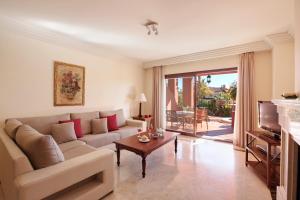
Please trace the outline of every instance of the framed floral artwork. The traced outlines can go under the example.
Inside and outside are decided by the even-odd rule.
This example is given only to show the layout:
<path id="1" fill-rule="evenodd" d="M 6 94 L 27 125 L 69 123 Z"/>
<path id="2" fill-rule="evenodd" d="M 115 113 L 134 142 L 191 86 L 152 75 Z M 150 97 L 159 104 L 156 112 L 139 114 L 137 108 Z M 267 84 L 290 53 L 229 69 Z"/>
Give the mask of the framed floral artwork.
<path id="1" fill-rule="evenodd" d="M 55 61 L 54 64 L 54 106 L 65 106 L 84 105 L 85 85 L 85 69 L 84 67 Z"/>

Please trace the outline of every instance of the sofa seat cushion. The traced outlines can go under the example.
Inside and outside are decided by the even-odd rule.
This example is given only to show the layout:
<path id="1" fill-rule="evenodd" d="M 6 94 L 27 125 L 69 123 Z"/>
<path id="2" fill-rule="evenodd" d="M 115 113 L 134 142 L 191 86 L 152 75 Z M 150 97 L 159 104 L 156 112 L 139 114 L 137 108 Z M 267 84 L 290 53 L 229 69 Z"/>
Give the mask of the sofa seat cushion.
<path id="1" fill-rule="evenodd" d="M 108 149 L 112 150 L 112 151 L 116 152 L 117 148 L 116 150 L 116 145 L 113 143 L 97 148 L 97 150 Z"/>
<path id="2" fill-rule="evenodd" d="M 115 141 L 120 139 L 120 134 L 116 133 L 115 133 L 109 132 L 111 133 L 95 134 L 89 134 L 84 136 L 84 137 L 78 139 L 84 141 L 88 144 L 96 148 L 113 143 Z"/>
<path id="3" fill-rule="evenodd" d="M 82 141 L 78 140 L 73 140 L 75 141 L 72 141 L 64 143 L 58 145 L 62 152 L 64 152 L 77 147 L 79 146 L 86 145 L 86 143 Z"/>
<path id="4" fill-rule="evenodd" d="M 79 156 L 95 151 L 96 151 L 96 148 L 93 147 L 88 145 L 79 145 L 79 146 L 72 148 L 64 152 L 63 153 L 65 160 L 68 160 L 73 158 Z"/>
<path id="5" fill-rule="evenodd" d="M 124 138 L 137 134 L 138 132 L 138 127 L 132 126 L 123 126 L 125 127 L 120 127 L 119 130 L 114 131 L 111 133 L 116 133 L 120 134 L 121 139 L 122 138 Z"/>
<path id="6" fill-rule="evenodd" d="M 75 113 L 71 113 L 71 119 L 80 119 L 81 123 L 82 135 L 89 134 L 92 132 L 92 122 L 91 124 L 92 119 L 98 119 L 99 117 L 99 112 L 96 111 L 94 112 Z"/>

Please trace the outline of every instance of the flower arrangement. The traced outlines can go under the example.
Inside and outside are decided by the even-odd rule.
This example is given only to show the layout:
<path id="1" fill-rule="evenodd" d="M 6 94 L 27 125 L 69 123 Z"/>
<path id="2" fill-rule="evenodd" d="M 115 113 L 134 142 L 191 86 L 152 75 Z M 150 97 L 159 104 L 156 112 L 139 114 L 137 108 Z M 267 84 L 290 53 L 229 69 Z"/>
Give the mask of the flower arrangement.
<path id="1" fill-rule="evenodd" d="M 62 95 L 66 97 L 66 98 L 70 100 L 74 99 L 76 95 L 80 90 L 81 89 L 79 85 L 80 77 L 81 76 L 77 73 L 73 73 L 72 71 L 68 71 L 66 72 L 62 72 L 62 80 L 61 87 L 60 91 Z"/>

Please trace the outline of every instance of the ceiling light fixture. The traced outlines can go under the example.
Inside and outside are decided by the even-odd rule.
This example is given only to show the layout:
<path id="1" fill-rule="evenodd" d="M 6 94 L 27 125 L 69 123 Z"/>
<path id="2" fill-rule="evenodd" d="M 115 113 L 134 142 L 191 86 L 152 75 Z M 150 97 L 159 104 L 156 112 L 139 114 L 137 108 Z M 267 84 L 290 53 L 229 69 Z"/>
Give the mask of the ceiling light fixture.
<path id="1" fill-rule="evenodd" d="M 158 35 L 158 23 L 154 21 L 150 20 L 148 20 L 144 25 L 146 28 L 148 32 L 147 33 L 148 35 L 152 35 L 150 34 L 152 33 L 156 35 Z"/>

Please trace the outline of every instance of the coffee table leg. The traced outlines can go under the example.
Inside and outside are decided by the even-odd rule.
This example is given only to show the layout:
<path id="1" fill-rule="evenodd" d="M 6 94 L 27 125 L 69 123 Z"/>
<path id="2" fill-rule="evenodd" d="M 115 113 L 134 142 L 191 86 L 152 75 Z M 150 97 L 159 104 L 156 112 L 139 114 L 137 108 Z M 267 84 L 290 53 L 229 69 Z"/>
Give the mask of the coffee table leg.
<path id="1" fill-rule="evenodd" d="M 120 166 L 120 149 L 118 145 L 116 145 L 117 151 L 117 165 Z"/>
<path id="2" fill-rule="evenodd" d="M 177 153 L 177 137 L 176 135 L 175 142 L 175 153 Z"/>
<path id="3" fill-rule="evenodd" d="M 146 163 L 146 156 L 142 156 L 142 175 L 144 179 L 145 177 Z"/>

